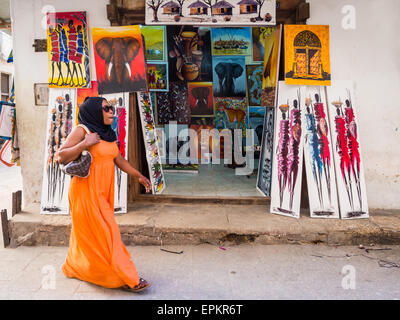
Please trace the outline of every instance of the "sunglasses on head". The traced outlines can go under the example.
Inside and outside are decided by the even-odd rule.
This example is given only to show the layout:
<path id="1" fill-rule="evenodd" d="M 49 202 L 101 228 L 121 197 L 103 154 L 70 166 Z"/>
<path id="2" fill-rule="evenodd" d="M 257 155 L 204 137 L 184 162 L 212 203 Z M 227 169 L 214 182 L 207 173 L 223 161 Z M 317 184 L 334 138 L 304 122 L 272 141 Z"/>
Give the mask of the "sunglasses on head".
<path id="1" fill-rule="evenodd" d="M 109 113 L 108 112 L 111 110 L 114 114 L 115 110 L 114 106 L 103 106 L 102 108 L 105 112 Z"/>

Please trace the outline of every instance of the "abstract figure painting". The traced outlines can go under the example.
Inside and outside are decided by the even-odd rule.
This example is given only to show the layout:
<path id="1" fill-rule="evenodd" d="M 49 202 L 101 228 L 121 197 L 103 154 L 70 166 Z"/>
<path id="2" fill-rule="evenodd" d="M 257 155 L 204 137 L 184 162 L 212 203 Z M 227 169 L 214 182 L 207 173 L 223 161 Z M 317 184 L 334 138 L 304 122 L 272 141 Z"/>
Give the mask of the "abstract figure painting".
<path id="1" fill-rule="evenodd" d="M 224 25 L 228 24 L 237 25 L 275 25 L 276 5 L 276 0 L 217 0 L 215 1 L 209 0 L 147 0 L 145 11 L 145 25 L 168 24 L 198 25 L 207 24 Z"/>
<path id="2" fill-rule="evenodd" d="M 188 85 L 189 96 L 189 100 L 191 111 L 191 117 L 201 117 L 210 116 L 210 117 L 214 116 L 213 99 L 212 82 L 189 82 Z"/>
<path id="3" fill-rule="evenodd" d="M 261 104 L 262 84 L 263 75 L 262 77 L 263 71 L 263 66 L 259 64 L 255 65 L 246 65 L 247 89 L 248 105 L 251 106 L 260 106 Z"/>
<path id="4" fill-rule="evenodd" d="M 147 63 L 147 78 L 149 91 L 168 91 L 168 64 L 166 63 L 152 62 L 154 63 Z"/>
<path id="5" fill-rule="evenodd" d="M 261 151 L 259 162 L 257 181 L 257 188 L 264 196 L 270 197 L 271 195 L 272 164 L 273 157 L 274 123 L 274 119 L 275 107 L 265 107 L 264 125 L 262 134 Z"/>
<path id="6" fill-rule="evenodd" d="M 76 104 L 75 89 L 50 89 L 49 96 L 49 103 L 45 153 L 41 200 L 41 214 L 69 214 L 68 191 L 70 180 L 70 176 L 63 173 L 57 161 L 57 152 L 75 125 L 75 106 Z"/>
<path id="7" fill-rule="evenodd" d="M 89 54 L 86 16 L 86 12 L 61 12 L 57 13 L 47 13 L 47 42 L 49 74 L 49 88 L 70 87 L 86 88 L 90 87 Z"/>
<path id="8" fill-rule="evenodd" d="M 124 92 L 142 91 L 147 90 L 146 71 L 145 61 L 142 41 L 142 37 L 139 25 L 103 28 L 92 28 L 92 37 L 93 41 L 97 80 L 99 87 L 98 89 L 100 94 Z"/>
<path id="9" fill-rule="evenodd" d="M 245 56 L 214 56 L 212 60 L 213 60 L 213 91 L 214 97 L 246 97 L 246 83 L 245 60 Z"/>
<path id="10" fill-rule="evenodd" d="M 276 108 L 276 119 L 274 139 L 273 167 L 272 174 L 271 207 L 269 212 L 297 218 L 300 218 L 300 203 L 303 155 L 302 115 L 302 110 L 304 103 L 304 94 L 301 88 L 297 86 L 289 86 L 280 81 L 279 86 L 278 108 Z"/>
<path id="11" fill-rule="evenodd" d="M 329 44 L 329 25 L 285 25 L 285 83 L 297 85 L 315 85 L 330 86 L 331 80 Z"/>
<path id="12" fill-rule="evenodd" d="M 212 50 L 212 55 L 251 55 L 252 50 L 251 43 L 252 45 L 251 28 L 249 27 L 238 27 L 234 28 L 228 27 L 223 28 L 211 28 Z"/>
<path id="13" fill-rule="evenodd" d="M 273 32 L 265 36 L 264 53 L 264 62 L 263 71 L 262 86 L 261 105 L 271 107 L 275 106 L 277 81 L 279 76 L 278 71 L 280 61 L 281 33 L 281 27 L 277 26 Z"/>
<path id="14" fill-rule="evenodd" d="M 302 106 L 303 119 L 302 120 L 304 136 L 305 140 L 304 145 L 304 157 L 307 181 L 310 211 L 310 216 L 317 218 L 339 218 L 339 211 L 337 199 L 336 185 L 333 154 L 331 139 L 331 129 L 329 123 L 325 92 L 324 88 L 309 86 L 304 87 L 305 95 L 305 106 Z"/>
<path id="15" fill-rule="evenodd" d="M 253 62 L 262 62 L 264 61 L 265 49 L 265 42 L 266 38 L 270 36 L 276 29 L 278 27 L 252 27 L 252 58 Z"/>
<path id="16" fill-rule="evenodd" d="M 145 42 L 145 53 L 146 61 L 164 61 L 164 44 L 165 30 L 165 26 L 141 26 L 141 32 L 144 38 Z"/>
<path id="17" fill-rule="evenodd" d="M 356 110 L 357 104 L 354 98 L 353 89 L 353 83 L 350 81 L 335 81 L 331 87 L 327 87 L 327 97 L 329 102 L 328 106 L 332 140 L 334 145 L 333 150 L 336 172 L 336 176 L 340 210 L 342 219 L 363 218 L 369 217 L 369 213 L 367 199 L 363 165 L 358 134 L 358 122 Z"/>
<path id="18" fill-rule="evenodd" d="M 165 187 L 165 181 L 163 173 L 161 159 L 159 153 L 158 139 L 157 138 L 155 129 L 155 125 L 153 117 L 153 113 L 150 95 L 149 92 L 141 92 L 137 94 L 138 98 L 138 104 L 142 125 L 142 129 L 146 152 L 146 156 L 150 175 L 150 179 L 152 186 L 152 194 L 161 194 Z"/>
<path id="19" fill-rule="evenodd" d="M 127 160 L 128 158 L 128 135 L 129 127 L 128 129 L 129 109 L 129 93 L 118 93 L 114 94 L 109 94 L 101 96 L 104 98 L 115 108 L 114 119 L 111 126 L 115 133 L 117 138 L 117 143 L 121 156 Z M 127 174 L 121 170 L 116 165 L 115 169 L 114 202 L 114 213 L 127 213 Z"/>

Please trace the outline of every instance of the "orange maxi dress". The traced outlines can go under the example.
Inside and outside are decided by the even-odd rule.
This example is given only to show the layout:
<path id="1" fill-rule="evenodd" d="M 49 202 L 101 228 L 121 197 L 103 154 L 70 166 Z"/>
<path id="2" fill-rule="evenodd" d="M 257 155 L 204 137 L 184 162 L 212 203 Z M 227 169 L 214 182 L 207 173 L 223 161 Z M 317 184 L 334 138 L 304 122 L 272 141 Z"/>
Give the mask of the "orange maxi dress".
<path id="1" fill-rule="evenodd" d="M 68 252 L 66 260 L 62 267 L 64 275 L 71 278 L 75 278 L 108 288 L 116 288 L 126 285 L 133 287 L 139 284 L 139 277 L 135 266 L 132 261 L 129 253 L 121 240 L 120 231 L 114 216 L 114 178 L 115 172 L 114 159 L 118 154 L 118 148 L 116 142 L 108 142 L 101 139 L 98 144 L 92 146 L 88 149 L 92 156 L 92 162 L 88 178 L 72 177 L 69 192 L 69 202 L 72 218 L 72 228 Z"/>

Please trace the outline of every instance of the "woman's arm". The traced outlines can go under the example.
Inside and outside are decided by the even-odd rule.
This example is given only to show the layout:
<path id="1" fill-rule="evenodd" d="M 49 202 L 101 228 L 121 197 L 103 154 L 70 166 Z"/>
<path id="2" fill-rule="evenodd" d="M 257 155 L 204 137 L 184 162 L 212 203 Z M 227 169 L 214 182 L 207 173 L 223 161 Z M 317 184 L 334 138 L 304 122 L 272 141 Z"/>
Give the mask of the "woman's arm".
<path id="1" fill-rule="evenodd" d="M 65 164 L 70 162 L 78 158 L 83 150 L 87 149 L 92 145 L 97 144 L 100 140 L 100 136 L 96 133 L 86 134 L 85 130 L 80 127 L 75 127 L 71 133 L 68 136 L 64 144 L 62 145 L 57 154 L 58 158 L 58 162 L 61 164 Z"/>
<path id="2" fill-rule="evenodd" d="M 119 152 L 117 156 L 114 160 L 115 164 L 119 168 L 123 171 L 139 181 L 146 189 L 146 193 L 149 193 L 151 190 L 151 182 L 145 177 L 137 170 L 133 167 L 130 164 L 126 159 L 125 160 Z"/>

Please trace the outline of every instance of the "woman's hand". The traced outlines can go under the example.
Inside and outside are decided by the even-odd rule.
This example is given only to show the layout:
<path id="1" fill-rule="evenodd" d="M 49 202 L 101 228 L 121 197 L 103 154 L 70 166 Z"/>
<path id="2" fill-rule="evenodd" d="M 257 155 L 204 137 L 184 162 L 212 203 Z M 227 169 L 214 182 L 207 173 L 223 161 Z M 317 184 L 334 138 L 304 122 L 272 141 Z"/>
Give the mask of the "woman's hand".
<path id="1" fill-rule="evenodd" d="M 84 143 L 86 147 L 87 148 L 100 142 L 100 136 L 95 132 L 96 133 L 91 133 L 86 135 L 84 139 Z"/>
<path id="2" fill-rule="evenodd" d="M 151 191 L 151 183 L 147 178 L 142 175 L 139 179 L 139 183 L 143 185 L 146 189 L 146 193 L 150 193 Z"/>

